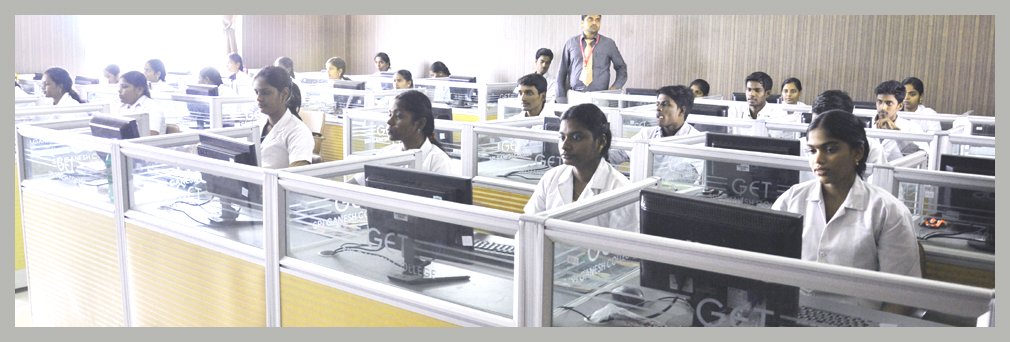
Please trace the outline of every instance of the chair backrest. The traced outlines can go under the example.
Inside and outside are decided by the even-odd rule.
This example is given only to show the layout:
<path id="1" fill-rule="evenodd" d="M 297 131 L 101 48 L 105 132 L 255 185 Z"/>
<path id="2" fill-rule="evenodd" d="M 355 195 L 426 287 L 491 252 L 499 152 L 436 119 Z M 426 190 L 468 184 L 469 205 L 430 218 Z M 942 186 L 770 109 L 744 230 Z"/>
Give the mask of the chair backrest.
<path id="1" fill-rule="evenodd" d="M 304 111 L 299 113 L 299 115 L 312 133 L 321 133 L 322 128 L 325 121 L 325 113 L 321 111 L 314 111 L 310 110 L 308 111 Z"/>

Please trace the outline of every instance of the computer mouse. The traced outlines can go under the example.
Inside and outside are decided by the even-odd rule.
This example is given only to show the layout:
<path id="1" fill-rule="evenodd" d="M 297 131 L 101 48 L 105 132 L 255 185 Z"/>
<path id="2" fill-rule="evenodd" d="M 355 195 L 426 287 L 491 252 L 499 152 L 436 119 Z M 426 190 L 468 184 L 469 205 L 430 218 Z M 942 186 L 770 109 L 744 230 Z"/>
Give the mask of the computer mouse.
<path id="1" fill-rule="evenodd" d="M 640 288 L 632 286 L 618 286 L 610 291 L 611 297 L 620 303 L 637 306 L 640 306 L 645 303 L 645 297 L 643 292 Z"/>

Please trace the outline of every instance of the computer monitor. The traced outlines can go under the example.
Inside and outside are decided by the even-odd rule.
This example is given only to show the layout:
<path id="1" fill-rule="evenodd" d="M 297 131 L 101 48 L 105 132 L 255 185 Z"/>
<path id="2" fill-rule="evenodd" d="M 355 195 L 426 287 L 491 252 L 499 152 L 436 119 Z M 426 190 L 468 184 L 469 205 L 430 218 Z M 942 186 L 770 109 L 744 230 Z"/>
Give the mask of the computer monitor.
<path id="1" fill-rule="evenodd" d="M 84 85 L 99 84 L 99 80 L 94 78 L 89 78 L 80 76 L 76 76 L 75 78 L 75 82 L 73 83 L 80 85 Z"/>
<path id="2" fill-rule="evenodd" d="M 459 257 L 459 251 L 473 252 L 474 232 L 472 228 L 440 221 L 431 220 L 377 209 L 367 208 L 368 225 L 374 230 L 369 233 L 369 241 L 380 242 L 389 234 L 394 234 L 385 240 L 386 246 L 402 251 L 404 259 L 404 272 L 388 275 L 391 280 L 412 284 L 462 280 L 468 279 L 468 276 L 440 277 L 425 273 L 424 268 L 432 261 L 421 258 L 446 258 L 445 256 Z M 472 184 L 470 179 L 466 178 L 398 167 L 371 165 L 364 165 L 365 185 L 369 187 L 464 204 L 472 204 Z"/>
<path id="3" fill-rule="evenodd" d="M 186 94 L 194 95 L 213 96 L 218 96 L 218 87 L 214 85 L 202 84 L 188 84 L 186 90 Z"/>
<path id="4" fill-rule="evenodd" d="M 657 93 L 657 89 L 649 88 L 625 88 L 624 93 L 628 95 L 634 95 L 655 96 Z"/>
<path id="5" fill-rule="evenodd" d="M 981 124 L 972 124 L 971 135 L 982 136 L 995 137 L 996 132 L 995 129 L 995 125 Z"/>
<path id="6" fill-rule="evenodd" d="M 735 101 L 746 101 L 746 97 L 745 93 L 739 92 L 733 92 L 732 95 L 732 100 Z"/>
<path id="7" fill-rule="evenodd" d="M 873 117 L 866 116 L 856 115 L 856 118 L 860 120 L 863 124 L 864 128 L 872 128 L 873 122 Z M 801 112 L 801 123 L 807 124 L 811 123 L 813 118 L 813 114 L 808 112 Z M 805 135 L 805 133 L 801 135 Z"/>
<path id="8" fill-rule="evenodd" d="M 542 161 L 549 167 L 555 167 L 560 165 L 563 163 L 560 156 L 559 144 L 555 142 L 544 142 L 542 150 Z M 544 116 L 543 130 L 559 132 L 561 119 L 558 117 Z"/>
<path id="9" fill-rule="evenodd" d="M 435 119 L 449 120 L 449 121 L 453 120 L 452 109 L 445 107 L 432 106 L 432 113 Z M 439 130 L 435 129 L 436 139 L 444 145 L 454 145 L 453 132 L 448 130 Z"/>
<path id="10" fill-rule="evenodd" d="M 766 102 L 769 103 L 780 103 L 780 98 L 781 98 L 780 94 L 769 94 L 766 98 Z"/>
<path id="11" fill-rule="evenodd" d="M 706 161 L 706 186 L 721 190 L 730 197 L 742 199 L 744 203 L 770 206 L 779 196 L 793 185 L 799 183 L 799 171 L 752 165 L 744 163 L 737 163 Z M 707 133 L 706 146 L 711 147 L 800 156 L 800 142 L 797 140 L 727 134 Z"/>
<path id="12" fill-rule="evenodd" d="M 727 117 L 729 110 L 728 106 L 701 104 L 693 104 L 690 114 L 693 115 L 701 115 L 723 117 Z M 698 125 L 691 125 L 700 131 L 706 132 L 723 133 L 728 133 L 728 127 L 715 125 L 696 124 Z"/>
<path id="13" fill-rule="evenodd" d="M 652 189 L 643 189 L 640 198 L 640 230 L 642 234 L 657 236 L 797 259 L 801 258 L 803 222 L 803 215 Z M 799 291 L 796 287 L 666 264 L 652 261 L 642 260 L 640 270 L 641 286 L 689 296 L 694 309 L 694 325 L 718 321 L 717 312 L 728 316 L 733 309 L 746 305 L 767 310 L 764 326 L 792 326 L 794 321 L 782 317 L 796 317 L 799 306 Z"/>
<path id="14" fill-rule="evenodd" d="M 476 83 L 476 77 L 474 76 L 461 76 L 451 75 L 446 78 L 447 81 L 459 82 L 472 83 Z"/>
<path id="15" fill-rule="evenodd" d="M 961 231 L 982 231 L 985 241 L 969 241 L 970 246 L 985 250 L 994 250 L 995 202 L 995 192 L 954 188 L 950 187 L 940 187 L 939 192 L 938 207 L 946 220 L 950 223 L 953 229 Z M 995 176 L 995 159 L 987 158 L 945 154 L 941 154 L 939 164 L 939 171 L 955 172 L 982 175 Z"/>
<path id="16" fill-rule="evenodd" d="M 335 109 L 335 113 L 342 113 L 344 108 L 360 108 L 364 106 L 364 99 L 360 96 L 338 95 L 334 95 Z M 332 80 L 333 88 L 357 90 L 365 90 L 367 82 L 363 81 L 343 80 Z"/>
<path id="17" fill-rule="evenodd" d="M 136 120 L 127 117 L 101 114 L 95 114 L 90 120 L 89 125 L 93 136 L 109 139 L 120 140 L 124 140 L 138 138 L 140 135 L 139 127 Z"/>
<path id="18" fill-rule="evenodd" d="M 221 217 L 210 217 L 208 225 L 215 226 L 236 226 L 260 224 L 260 220 L 238 220 L 239 213 L 243 207 L 251 208 L 255 205 L 262 205 L 262 185 L 205 173 L 201 176 L 206 183 L 206 190 L 217 195 L 221 204 Z M 256 144 L 249 142 L 206 134 L 200 134 L 197 152 L 199 156 L 253 166 L 258 166 Z"/>
<path id="19" fill-rule="evenodd" d="M 857 109 L 868 109 L 875 110 L 876 108 L 876 102 L 874 101 L 853 101 L 854 108 Z"/>

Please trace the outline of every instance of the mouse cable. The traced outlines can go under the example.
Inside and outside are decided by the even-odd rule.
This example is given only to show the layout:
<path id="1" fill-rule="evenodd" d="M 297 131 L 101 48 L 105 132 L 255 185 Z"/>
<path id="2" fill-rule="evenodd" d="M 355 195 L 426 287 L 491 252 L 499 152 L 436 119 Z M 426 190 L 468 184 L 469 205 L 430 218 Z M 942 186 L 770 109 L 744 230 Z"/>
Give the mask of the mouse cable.
<path id="1" fill-rule="evenodd" d="M 666 308 L 656 313 L 644 317 L 650 319 L 655 318 L 667 312 L 678 300 L 682 301 L 687 304 L 690 309 L 691 305 L 686 301 L 679 297 L 675 296 L 664 297 L 658 298 L 654 300 L 650 300 L 647 302 L 656 302 L 662 300 L 667 300 L 672 299 Z"/>
<path id="2" fill-rule="evenodd" d="M 590 317 L 584 314 L 577 310 L 573 307 L 567 306 L 559 306 L 558 309 L 562 309 L 574 312 L 584 318 L 585 320 L 590 321 Z M 610 321 L 609 317 L 607 320 L 601 322 L 603 322 Z"/>
<path id="3" fill-rule="evenodd" d="M 211 224 L 208 222 L 203 222 L 194 218 L 186 211 L 176 208 L 169 206 L 161 206 L 160 208 L 164 209 L 171 210 L 183 213 L 186 216 L 193 221 L 202 225 L 208 226 Z"/>

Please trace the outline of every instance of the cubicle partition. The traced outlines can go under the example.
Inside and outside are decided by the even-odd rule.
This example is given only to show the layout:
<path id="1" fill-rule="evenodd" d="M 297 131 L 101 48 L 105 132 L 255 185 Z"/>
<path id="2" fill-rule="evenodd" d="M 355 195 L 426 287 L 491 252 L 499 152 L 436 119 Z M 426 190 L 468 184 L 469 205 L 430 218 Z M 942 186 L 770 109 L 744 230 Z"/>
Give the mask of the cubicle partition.
<path id="1" fill-rule="evenodd" d="M 433 103 L 439 103 L 449 105 L 452 109 L 453 120 L 469 122 L 494 120 L 498 118 L 498 99 L 512 97 L 517 84 L 513 82 L 509 83 L 493 83 L 477 82 L 473 83 L 456 81 L 452 81 L 447 78 L 414 78 L 415 89 L 424 92 Z"/>

